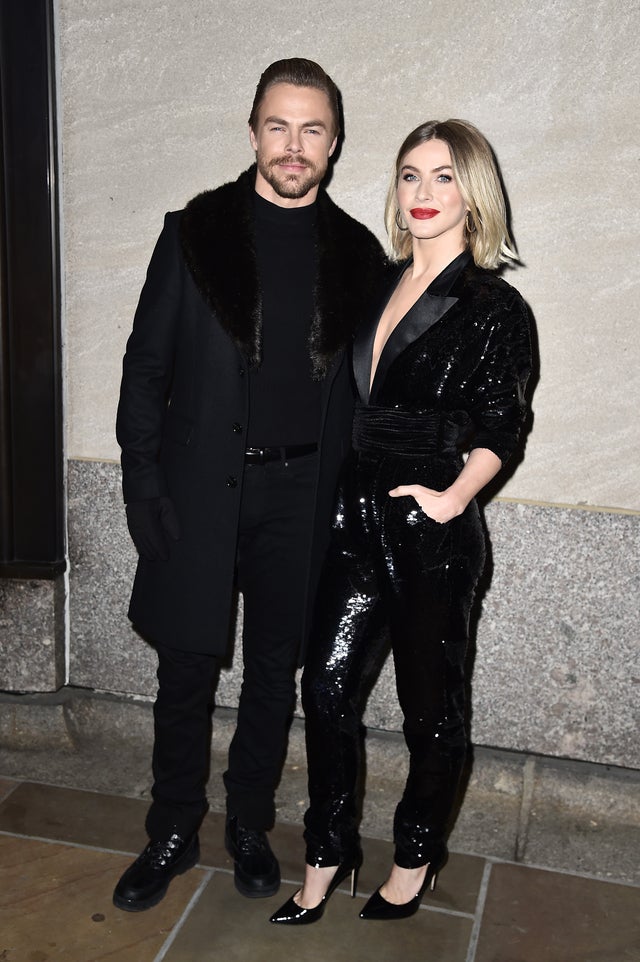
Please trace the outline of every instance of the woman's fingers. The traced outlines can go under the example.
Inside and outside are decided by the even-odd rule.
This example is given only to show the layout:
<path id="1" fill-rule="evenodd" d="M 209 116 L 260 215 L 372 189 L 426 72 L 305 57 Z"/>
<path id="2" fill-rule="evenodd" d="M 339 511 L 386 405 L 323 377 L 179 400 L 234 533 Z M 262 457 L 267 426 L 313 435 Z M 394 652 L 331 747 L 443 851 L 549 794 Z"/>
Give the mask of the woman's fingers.
<path id="1" fill-rule="evenodd" d="M 388 492 L 391 497 L 412 496 L 426 516 L 437 523 L 442 524 L 450 520 L 455 515 L 446 506 L 442 497 L 444 493 L 416 484 L 400 485 Z"/>
<path id="2" fill-rule="evenodd" d="M 437 496 L 441 493 L 417 484 L 411 484 L 409 485 L 401 485 L 389 491 L 389 495 L 393 497 L 408 496 L 412 496 L 418 500 L 422 496 Z"/>

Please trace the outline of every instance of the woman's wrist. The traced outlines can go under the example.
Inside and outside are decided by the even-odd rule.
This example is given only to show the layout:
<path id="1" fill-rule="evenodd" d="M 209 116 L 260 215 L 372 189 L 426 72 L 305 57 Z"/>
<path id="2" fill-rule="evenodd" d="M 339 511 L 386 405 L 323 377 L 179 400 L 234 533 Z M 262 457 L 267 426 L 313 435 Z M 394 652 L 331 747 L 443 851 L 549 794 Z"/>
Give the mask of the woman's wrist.
<path id="1" fill-rule="evenodd" d="M 463 513 L 466 509 L 473 496 L 464 491 L 464 485 L 459 485 L 456 481 L 442 493 L 450 504 L 452 510 L 455 512 L 454 516 L 458 516 Z"/>

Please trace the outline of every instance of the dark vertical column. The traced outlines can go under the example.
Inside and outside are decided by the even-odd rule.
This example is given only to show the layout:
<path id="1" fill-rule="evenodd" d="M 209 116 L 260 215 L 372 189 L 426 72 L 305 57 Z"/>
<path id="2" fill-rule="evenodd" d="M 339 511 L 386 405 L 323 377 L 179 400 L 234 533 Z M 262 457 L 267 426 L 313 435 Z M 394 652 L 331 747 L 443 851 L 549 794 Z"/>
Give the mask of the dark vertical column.
<path id="1" fill-rule="evenodd" d="M 62 390 L 60 328 L 60 292 L 54 42 L 51 0 L 4 0 L 0 6 L 0 502 L 0 576 L 51 578 L 64 569 L 62 414 Z"/>

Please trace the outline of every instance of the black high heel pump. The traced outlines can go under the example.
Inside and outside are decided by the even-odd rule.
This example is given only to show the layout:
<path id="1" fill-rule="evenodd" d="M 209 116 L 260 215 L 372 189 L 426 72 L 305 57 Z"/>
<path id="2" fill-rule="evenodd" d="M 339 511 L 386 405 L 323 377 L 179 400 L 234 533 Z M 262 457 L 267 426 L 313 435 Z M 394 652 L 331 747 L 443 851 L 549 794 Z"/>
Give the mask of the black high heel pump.
<path id="1" fill-rule="evenodd" d="M 302 907 L 296 903 L 293 896 L 276 912 L 270 917 L 270 922 L 277 924 L 292 925 L 301 925 L 314 923 L 322 917 L 328 901 L 330 897 L 337 888 L 347 877 L 351 874 L 351 897 L 355 898 L 358 872 L 362 862 L 362 854 L 358 853 L 355 857 L 339 864 L 329 886 L 327 891 L 318 905 L 308 909 Z"/>
<path id="2" fill-rule="evenodd" d="M 371 920 L 386 920 L 406 918 L 415 914 L 419 909 L 423 895 L 428 887 L 434 892 L 438 872 L 444 862 L 428 863 L 425 877 L 419 891 L 409 902 L 400 904 L 388 903 L 380 893 L 380 887 L 374 892 L 360 913 L 360 918 Z"/>

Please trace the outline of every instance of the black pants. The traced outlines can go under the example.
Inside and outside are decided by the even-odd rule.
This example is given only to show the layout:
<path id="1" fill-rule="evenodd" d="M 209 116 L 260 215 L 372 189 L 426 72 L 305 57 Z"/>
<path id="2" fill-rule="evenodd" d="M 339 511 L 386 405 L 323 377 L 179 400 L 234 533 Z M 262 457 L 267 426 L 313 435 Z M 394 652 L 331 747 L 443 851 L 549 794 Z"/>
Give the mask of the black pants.
<path id="1" fill-rule="evenodd" d="M 224 776 L 228 815 L 236 815 L 245 827 L 268 830 L 275 819 L 274 795 L 286 751 L 287 733 L 295 702 L 295 672 L 302 639 L 317 469 L 317 454 L 295 459 L 245 467 L 237 556 L 237 580 L 244 602 L 243 649 L 243 678 L 236 729 L 229 751 L 229 764 Z M 218 661 L 215 657 L 158 646 L 158 694 L 154 709 L 153 802 L 147 817 L 147 831 L 152 838 L 161 838 L 175 830 L 184 835 L 196 830 L 207 808 L 205 791 L 210 751 L 210 713 Z"/>
<path id="2" fill-rule="evenodd" d="M 400 483 L 416 483 L 426 475 L 423 464 L 395 458 L 354 456 L 342 479 L 334 519 L 332 539 L 317 598 L 314 626 L 302 682 L 308 757 L 310 806 L 305 817 L 308 864 L 335 865 L 357 846 L 357 799 L 363 702 L 377 675 L 386 638 L 390 638 L 395 665 L 397 692 L 404 719 L 403 730 L 411 761 L 408 778 L 394 820 L 395 862 L 402 867 L 417 867 L 440 857 L 444 849 L 447 826 L 466 750 L 464 667 L 470 608 L 477 580 L 484 562 L 484 538 L 475 501 L 459 518 L 441 526 L 426 516 L 412 497 L 390 499 L 387 492 Z"/>

